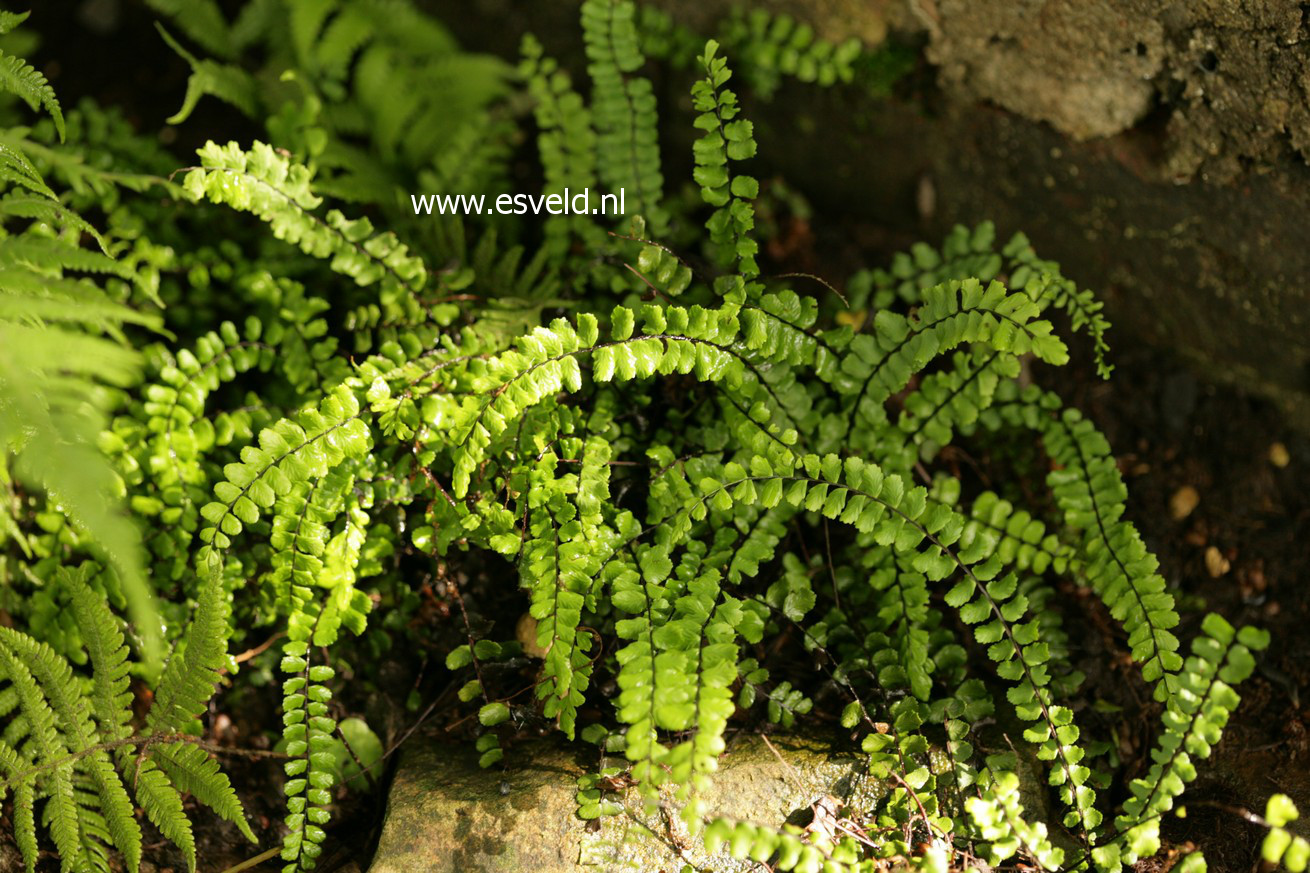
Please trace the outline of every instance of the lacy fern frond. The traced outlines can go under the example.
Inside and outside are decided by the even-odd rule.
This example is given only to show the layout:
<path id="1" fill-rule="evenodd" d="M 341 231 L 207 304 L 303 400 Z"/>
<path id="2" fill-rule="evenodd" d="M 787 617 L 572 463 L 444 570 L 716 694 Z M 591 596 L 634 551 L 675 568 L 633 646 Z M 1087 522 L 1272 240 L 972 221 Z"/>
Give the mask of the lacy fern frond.
<path id="1" fill-rule="evenodd" d="M 130 871 L 137 870 L 142 858 L 142 836 L 127 785 L 155 825 L 184 851 L 191 871 L 195 869 L 195 845 L 179 792 L 189 793 L 241 828 L 253 840 L 235 793 L 210 756 L 177 730 L 196 715 L 214 692 L 214 661 L 226 658 L 225 592 L 216 581 L 206 587 L 188 638 L 188 651 L 174 656 L 158 689 L 161 701 L 146 718 L 147 735 L 133 736 L 129 722 L 128 651 L 109 606 L 87 586 L 95 570 L 88 565 L 76 571 L 62 571 L 61 579 L 81 624 L 93 673 L 89 685 L 77 678 L 66 660 L 47 646 L 14 629 L 0 629 L 0 674 L 16 694 L 17 712 L 11 713 L 0 755 L 5 787 L 15 790 L 17 835 L 28 870 L 35 870 L 37 836 L 32 809 L 36 799 L 46 798 L 45 821 L 66 872 L 108 871 L 107 847 L 119 849 Z"/>
<path id="2" fill-rule="evenodd" d="M 53 119 L 61 140 L 65 137 L 64 117 L 58 98 L 45 76 L 21 58 L 0 51 L 0 90 L 17 95 L 34 110 L 44 109 Z M 25 20 L 30 13 L 17 14 L 5 12 L 0 33 L 8 33 Z"/>
<path id="3" fill-rule="evenodd" d="M 158 31 L 166 43 L 187 62 L 191 69 L 183 104 L 167 121 L 171 124 L 179 124 L 190 116 L 202 97 L 212 95 L 234 106 L 246 114 L 254 114 L 257 110 L 257 99 L 258 87 L 253 77 L 235 65 L 219 63 L 208 59 L 198 59 L 173 38 L 161 25 Z M 196 28 L 193 32 L 212 32 L 223 33 L 222 29 L 214 30 Z M 198 3 L 196 8 L 205 9 L 205 3 Z"/>
<path id="4" fill-rule="evenodd" d="M 114 391 L 133 385 L 140 373 L 141 357 L 124 340 L 124 330 L 133 325 L 157 330 L 163 323 L 156 313 L 129 306 L 90 278 L 111 275 L 130 281 L 138 278 L 131 266 L 105 253 L 105 239 L 74 212 L 61 204 L 32 163 L 16 145 L 0 144 L 0 179 L 9 189 L 0 201 L 4 238 L 0 242 L 0 449 L 17 479 L 46 493 L 82 531 L 83 548 L 112 564 L 128 594 L 133 616 L 142 630 L 151 660 L 159 656 L 158 616 L 145 577 L 139 534 L 116 498 L 116 475 L 95 445 L 105 426 Z M 47 81 L 18 58 L 3 57 L 0 66 L 9 73 L 0 85 L 49 110 L 62 140 L 65 133 L 63 114 Z M 79 247 L 78 239 L 84 232 L 98 243 L 101 252 Z M 26 16 L 10 16 L 5 25 L 12 28 Z M 49 228 L 62 228 L 65 233 L 55 236 Z"/>

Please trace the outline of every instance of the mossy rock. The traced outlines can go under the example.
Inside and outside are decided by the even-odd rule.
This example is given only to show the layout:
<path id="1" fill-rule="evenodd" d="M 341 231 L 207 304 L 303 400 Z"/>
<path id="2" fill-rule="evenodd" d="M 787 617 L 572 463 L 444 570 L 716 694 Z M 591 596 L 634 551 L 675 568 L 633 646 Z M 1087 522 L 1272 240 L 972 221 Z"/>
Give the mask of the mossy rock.
<path id="1" fill-rule="evenodd" d="M 470 746 L 417 740 L 404 753 L 390 793 L 383 831 L 370 873 L 475 873 L 479 871 L 553 873 L 582 869 L 656 871 L 678 871 L 686 863 L 699 870 L 744 871 L 755 865 L 723 855 L 708 857 L 698 839 L 687 836 L 675 814 L 662 809 L 648 816 L 634 790 L 613 796 L 624 803 L 624 812 L 591 826 L 576 816 L 576 779 L 596 769 L 600 762 L 597 750 L 580 744 L 569 748 L 549 739 L 516 745 L 507 756 L 507 768 L 480 769 Z M 854 808 L 870 808 L 886 789 L 867 776 L 865 756 L 818 737 L 777 737 L 741 736 L 730 742 L 707 798 L 711 813 L 767 825 L 807 824 L 815 802 L 829 795 Z"/>

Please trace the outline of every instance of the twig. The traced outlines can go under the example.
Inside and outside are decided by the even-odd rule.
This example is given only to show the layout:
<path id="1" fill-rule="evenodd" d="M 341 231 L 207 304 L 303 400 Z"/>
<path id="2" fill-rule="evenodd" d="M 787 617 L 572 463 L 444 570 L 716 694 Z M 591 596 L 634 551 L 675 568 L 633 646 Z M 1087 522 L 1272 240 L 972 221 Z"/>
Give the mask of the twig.
<path id="1" fill-rule="evenodd" d="M 261 854 L 225 869 L 220 873 L 238 873 L 258 865 L 277 856 L 282 850 L 282 846 L 278 846 L 261 853 Z"/>
<path id="2" fill-rule="evenodd" d="M 270 648 L 271 646 L 285 635 L 285 631 L 279 631 L 259 645 L 243 652 L 235 657 L 235 663 L 243 663 L 261 654 Z"/>
<path id="3" fill-rule="evenodd" d="M 776 278 L 780 279 L 791 278 L 806 278 L 816 282 L 822 285 L 841 300 L 849 310 L 850 306 L 849 301 L 842 292 L 826 280 L 816 275 L 803 272 L 789 272 L 791 273 L 774 274 L 765 278 Z"/>

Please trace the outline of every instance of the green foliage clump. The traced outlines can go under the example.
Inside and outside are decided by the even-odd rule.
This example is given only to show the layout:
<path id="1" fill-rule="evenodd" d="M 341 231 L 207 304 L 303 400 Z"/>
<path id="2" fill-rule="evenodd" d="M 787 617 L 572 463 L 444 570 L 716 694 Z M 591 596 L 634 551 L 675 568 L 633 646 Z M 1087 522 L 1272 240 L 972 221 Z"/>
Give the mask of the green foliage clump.
<path id="1" fill-rule="evenodd" d="M 344 778 L 357 785 L 380 745 L 348 697 L 380 660 L 408 657 L 415 643 L 440 649 L 483 766 L 511 764 L 520 724 L 534 719 L 625 759 L 634 792 L 649 805 L 670 804 L 709 848 L 785 870 L 872 871 L 900 861 L 924 870 L 1019 861 L 1045 869 L 1117 871 L 1160 850 L 1160 824 L 1217 742 L 1266 636 L 1207 615 L 1182 657 L 1177 604 L 1126 511 L 1128 495 L 1105 438 L 1082 415 L 1027 379 L 1026 362 L 1068 363 L 1054 317 L 1089 335 L 1101 373 L 1110 375 L 1100 304 L 1017 237 L 998 249 L 991 225 L 955 229 L 940 250 L 922 246 L 852 280 L 850 304 L 803 295 L 762 271 L 755 207 L 765 185 L 744 171 L 758 148 L 718 42 L 704 43 L 695 64 L 691 197 L 668 191 L 643 40 L 659 41 L 628 0 L 586 0 L 581 11 L 589 96 L 530 38 L 518 70 L 459 50 L 442 27 L 407 4 L 377 0 L 250 3 L 230 25 L 217 3 L 151 3 L 212 58 L 200 59 L 165 32 L 193 69 L 179 123 L 214 95 L 265 127 L 268 142 L 206 144 L 176 184 L 163 177 L 158 154 L 94 106 L 63 115 L 30 73 L 13 90 L 49 110 L 76 161 L 39 130 L 4 154 L 6 236 L 0 240 L 0 433 L 4 440 L 2 539 L 10 611 L 27 629 L 0 632 L 1 787 L 14 795 L 14 832 L 30 870 L 37 856 L 36 806 L 67 871 L 107 870 L 112 846 L 135 871 L 143 853 L 134 802 L 195 868 L 196 842 L 181 802 L 188 793 L 253 837 L 229 779 L 198 737 L 198 719 L 219 683 L 234 695 L 278 680 L 286 804 L 281 853 L 288 872 L 315 868 Z M 705 799 L 733 719 L 793 727 L 825 716 L 851 732 L 889 792 L 863 815 L 873 840 L 715 818 Z M 1056 580 L 1088 593 L 1114 619 L 1164 714 L 1149 769 L 1115 805 L 1110 768 L 1081 709 L 1069 627 L 1084 617 Z M 539 234 L 492 217 L 415 216 L 409 191 L 502 191 L 531 123 L 546 189 L 622 187 L 639 214 L 607 227 L 579 215 L 551 219 Z M 850 79 L 855 47 L 823 48 L 803 27 L 749 17 L 749 33 L 779 47 L 754 64 L 822 83 Z M 1018 442 L 1031 450 L 987 487 L 944 459 L 953 445 L 1004 455 Z M 1044 821 L 1023 807 L 1020 773 L 1041 772 L 1059 809 Z M 1278 835 L 1290 816 L 1278 806 L 1266 854 L 1304 865 L 1303 843 Z M 622 807 L 584 779 L 577 812 L 585 819 L 617 814 Z M 71 210 L 82 201 L 102 206 L 114 231 L 101 235 Z M 441 599 L 451 626 L 425 630 L 421 598 Z M 154 693 L 148 713 L 133 712 L 133 678 Z M 163 668 L 150 658 L 155 636 L 172 646 Z M 230 646 L 260 640 L 243 664 Z"/>

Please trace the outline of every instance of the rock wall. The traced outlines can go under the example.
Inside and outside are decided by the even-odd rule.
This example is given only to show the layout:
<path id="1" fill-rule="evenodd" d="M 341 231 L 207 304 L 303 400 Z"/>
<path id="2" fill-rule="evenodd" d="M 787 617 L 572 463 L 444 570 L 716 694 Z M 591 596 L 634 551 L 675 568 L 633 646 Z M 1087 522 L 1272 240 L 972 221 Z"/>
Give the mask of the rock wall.
<path id="1" fill-rule="evenodd" d="M 994 219 L 1003 235 L 1022 230 L 1073 279 L 1104 294 L 1115 327 L 1112 344 L 1145 341 L 1172 349 L 1207 379 L 1230 382 L 1277 399 L 1298 427 L 1310 427 L 1310 3 L 1285 0 L 759 0 L 754 5 L 803 17 L 827 37 L 875 40 L 888 33 L 922 43 L 925 68 L 895 100 L 874 100 L 852 89 L 824 91 L 798 85 L 785 88 L 770 102 L 746 101 L 761 146 L 756 175 L 779 174 L 810 196 L 819 221 L 838 232 L 873 223 L 897 239 L 937 239 L 954 224 Z M 480 0 L 475 6 L 432 0 L 435 9 L 469 42 L 514 56 L 521 31 L 534 30 L 567 62 L 579 51 L 575 0 L 528 4 L 512 0 Z M 681 21 L 709 33 L 734 0 L 644 0 L 662 5 Z M 665 119 L 684 103 L 681 82 L 665 82 Z M 671 128 L 669 145 L 684 145 L 690 134 Z M 871 262 L 884 254 L 868 246 Z"/>
<path id="2" fill-rule="evenodd" d="M 1159 109 L 1161 160 L 1155 170 L 1162 179 L 1187 182 L 1199 174 L 1211 181 L 1235 181 L 1250 167 L 1275 165 L 1287 158 L 1310 158 L 1310 4 L 1283 0 L 981 0 L 906 0 L 929 36 L 927 56 L 939 68 L 941 84 L 958 99 L 990 101 L 1026 118 L 1046 122 L 1076 140 L 1125 132 Z"/>
<path id="3" fill-rule="evenodd" d="M 933 84 L 897 101 L 869 101 L 847 94 L 819 95 L 792 88 L 771 103 L 747 107 L 762 123 L 761 153 L 777 172 L 814 196 L 826 219 L 842 214 L 937 238 L 955 223 L 994 219 L 1002 233 L 1025 230 L 1045 257 L 1058 260 L 1069 276 L 1107 296 L 1117 342 L 1147 341 L 1168 347 L 1208 377 L 1275 397 L 1298 426 L 1310 429 L 1310 3 L 1288 0 L 890 0 L 863 6 L 855 21 L 827 22 L 821 3 L 809 11 L 817 29 L 876 32 L 878 18 L 889 30 L 922 38 Z M 677 10 L 686 0 L 655 0 Z"/>

